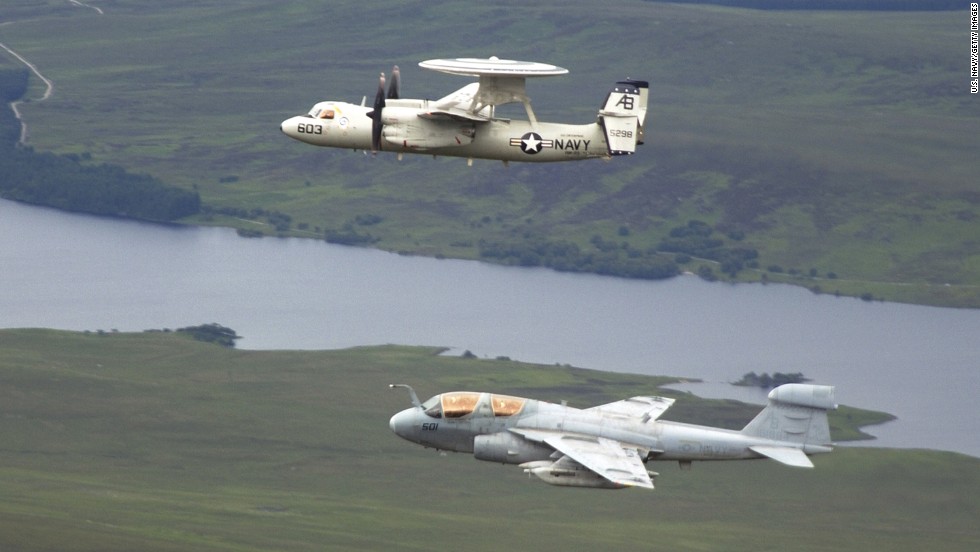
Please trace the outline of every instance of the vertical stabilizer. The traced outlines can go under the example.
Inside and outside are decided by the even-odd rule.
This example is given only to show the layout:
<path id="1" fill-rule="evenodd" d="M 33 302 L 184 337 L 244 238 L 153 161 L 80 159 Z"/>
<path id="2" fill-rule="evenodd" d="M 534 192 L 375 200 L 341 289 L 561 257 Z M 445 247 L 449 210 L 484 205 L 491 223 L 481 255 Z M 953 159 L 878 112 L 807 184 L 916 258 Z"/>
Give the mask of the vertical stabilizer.
<path id="1" fill-rule="evenodd" d="M 803 384 L 786 384 L 772 390 L 768 395 L 769 403 L 742 431 L 743 434 L 762 438 L 799 444 L 806 446 L 825 447 L 831 444 L 827 411 L 837 408 L 834 397 L 834 387 L 830 386 Z"/>
<path id="2" fill-rule="evenodd" d="M 649 86 L 646 81 L 630 80 L 616 82 L 599 112 L 599 122 L 604 131 L 610 155 L 628 155 L 634 153 L 637 145 L 643 143 L 643 124 L 645 120 Z"/>

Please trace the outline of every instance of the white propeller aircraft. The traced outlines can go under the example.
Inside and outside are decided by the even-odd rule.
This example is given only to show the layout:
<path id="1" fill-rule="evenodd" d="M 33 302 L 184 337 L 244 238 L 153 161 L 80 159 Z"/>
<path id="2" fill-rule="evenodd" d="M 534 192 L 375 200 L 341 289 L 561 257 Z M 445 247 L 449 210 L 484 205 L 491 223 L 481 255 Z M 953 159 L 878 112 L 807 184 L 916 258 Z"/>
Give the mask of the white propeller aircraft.
<path id="1" fill-rule="evenodd" d="M 601 488 L 638 487 L 652 489 L 654 472 L 648 472 L 645 464 L 651 460 L 677 460 L 685 470 L 695 461 L 768 458 L 793 467 L 813 468 L 809 455 L 832 452 L 827 411 L 837 408 L 833 386 L 788 383 L 770 391 L 768 405 L 740 431 L 658 420 L 659 416 L 672 405 L 675 399 L 642 396 L 585 409 L 504 395 L 465 391 L 439 394 L 422 403 L 409 385 L 390 385 L 409 389 L 413 406 L 392 416 L 389 426 L 400 438 L 439 450 L 473 453 L 477 459 L 521 466 L 525 472 L 553 485 Z"/>
<path id="2" fill-rule="evenodd" d="M 467 158 L 470 165 L 474 158 L 529 162 L 551 162 L 613 157 L 635 153 L 637 144 L 642 144 L 648 94 L 648 82 L 628 79 L 615 84 L 600 109 L 595 124 L 568 124 L 541 122 L 536 118 L 525 90 L 526 78 L 564 75 L 568 69 L 542 63 L 498 59 L 493 57 L 488 59 L 461 58 L 428 60 L 418 64 L 423 68 L 455 75 L 478 77 L 479 81 L 468 85 L 439 100 L 400 99 L 400 71 L 395 65 L 386 94 L 383 72 L 373 107 L 366 106 L 366 97 L 360 105 L 337 101 L 320 101 L 305 115 L 291 117 L 281 123 L 281 131 L 289 137 L 313 145 L 361 150 L 398 152 L 399 160 L 404 152 Z M 522 103 L 528 120 L 514 120 L 495 117 L 495 107 L 511 103 Z"/>

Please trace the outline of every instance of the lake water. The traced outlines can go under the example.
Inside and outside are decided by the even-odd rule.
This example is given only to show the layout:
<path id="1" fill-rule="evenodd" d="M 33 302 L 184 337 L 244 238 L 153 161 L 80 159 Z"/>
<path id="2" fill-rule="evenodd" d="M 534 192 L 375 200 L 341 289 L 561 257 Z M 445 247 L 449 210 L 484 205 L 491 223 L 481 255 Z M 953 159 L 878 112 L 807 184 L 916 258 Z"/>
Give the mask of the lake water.
<path id="1" fill-rule="evenodd" d="M 764 393 L 719 386 L 748 372 L 801 372 L 818 383 L 836 385 L 839 403 L 890 412 L 900 420 L 869 429 L 881 446 L 935 448 L 980 456 L 980 310 L 935 308 L 820 296 L 794 286 L 710 284 L 692 276 L 651 282 L 406 256 L 299 239 L 244 239 L 227 229 L 166 226 L 72 214 L 0 200 L 0 327 L 46 327 L 63 329 L 136 331 L 218 322 L 244 335 L 237 346 L 248 349 L 328 349 L 388 343 L 445 346 L 487 357 L 506 356 L 524 361 L 568 364 L 601 370 L 700 378 L 704 395 L 740 393 L 742 398 L 764 402 Z"/>

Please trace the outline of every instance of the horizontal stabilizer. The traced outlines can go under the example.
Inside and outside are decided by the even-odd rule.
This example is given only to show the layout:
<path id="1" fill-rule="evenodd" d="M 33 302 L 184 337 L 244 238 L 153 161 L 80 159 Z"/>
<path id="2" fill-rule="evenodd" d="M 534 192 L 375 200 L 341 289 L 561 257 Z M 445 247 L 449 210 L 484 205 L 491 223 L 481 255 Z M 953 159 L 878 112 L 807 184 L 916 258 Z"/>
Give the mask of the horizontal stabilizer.
<path id="1" fill-rule="evenodd" d="M 748 447 L 752 451 L 787 465 L 795 467 L 814 468 L 813 464 L 807 456 L 801 449 L 789 447 L 769 446 L 758 445 Z"/>

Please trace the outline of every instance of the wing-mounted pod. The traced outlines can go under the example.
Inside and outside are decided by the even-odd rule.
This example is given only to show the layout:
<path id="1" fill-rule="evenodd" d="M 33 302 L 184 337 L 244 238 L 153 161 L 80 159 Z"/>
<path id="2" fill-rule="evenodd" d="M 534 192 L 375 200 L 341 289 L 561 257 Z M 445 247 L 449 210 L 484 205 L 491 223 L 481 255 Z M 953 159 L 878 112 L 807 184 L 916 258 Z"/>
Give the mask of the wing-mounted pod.
<path id="1" fill-rule="evenodd" d="M 532 475 L 551 485 L 561 486 L 611 489 L 622 489 L 633 485 L 612 481 L 600 475 L 565 456 L 555 461 L 551 460 L 532 461 L 520 465 L 528 475 Z M 653 489 L 652 481 L 658 474 L 654 472 L 647 472 L 650 482 L 639 485 L 646 488 Z"/>
<path id="2" fill-rule="evenodd" d="M 643 143 L 643 125 L 645 121 L 647 106 L 649 85 L 647 81 L 632 80 L 618 81 L 609 93 L 604 104 L 599 112 L 599 123 L 604 131 L 610 155 L 627 155 L 635 153 L 636 145 Z"/>
<path id="3" fill-rule="evenodd" d="M 618 485 L 565 457 L 563 457 L 557 461 L 547 460 L 524 463 L 520 465 L 528 475 L 532 475 L 551 485 L 560 486 L 617 489 L 623 488 L 622 484 Z"/>

